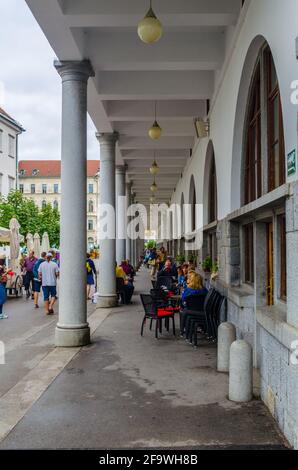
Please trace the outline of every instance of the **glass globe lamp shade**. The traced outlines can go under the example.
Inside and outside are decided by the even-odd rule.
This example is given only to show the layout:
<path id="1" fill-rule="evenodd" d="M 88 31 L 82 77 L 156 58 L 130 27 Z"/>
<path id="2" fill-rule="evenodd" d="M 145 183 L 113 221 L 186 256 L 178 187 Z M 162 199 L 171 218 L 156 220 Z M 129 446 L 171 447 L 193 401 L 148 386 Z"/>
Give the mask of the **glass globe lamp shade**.
<path id="1" fill-rule="evenodd" d="M 154 176 L 158 174 L 159 172 L 159 168 L 156 162 L 154 161 L 151 167 L 150 168 L 150 173 Z"/>
<path id="2" fill-rule="evenodd" d="M 154 182 L 151 187 L 151 189 L 150 187 L 151 192 L 155 193 L 157 190 L 158 189 L 156 183 Z"/>
<path id="3" fill-rule="evenodd" d="M 161 137 L 162 133 L 162 130 L 156 120 L 153 125 L 149 130 L 148 132 L 149 136 L 152 140 L 157 140 Z"/>
<path id="4" fill-rule="evenodd" d="M 151 7 L 147 13 L 145 17 L 139 22 L 138 27 L 138 34 L 140 38 L 143 42 L 147 44 L 151 44 L 157 42 L 161 37 L 163 32 L 163 28 L 161 23 L 156 16 Z"/>

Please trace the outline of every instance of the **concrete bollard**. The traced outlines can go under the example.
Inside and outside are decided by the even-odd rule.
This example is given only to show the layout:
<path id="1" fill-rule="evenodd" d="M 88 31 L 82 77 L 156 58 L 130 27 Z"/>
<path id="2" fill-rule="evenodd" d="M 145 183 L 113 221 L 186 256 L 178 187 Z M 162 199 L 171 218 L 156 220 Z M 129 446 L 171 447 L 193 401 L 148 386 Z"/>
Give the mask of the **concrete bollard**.
<path id="1" fill-rule="evenodd" d="M 218 329 L 218 339 L 217 362 L 217 368 L 218 372 L 229 372 L 230 350 L 232 344 L 236 339 L 236 330 L 235 326 L 231 323 L 222 323 Z"/>
<path id="2" fill-rule="evenodd" d="M 253 394 L 253 360 L 252 347 L 245 340 L 238 340 L 233 343 L 230 350 L 230 365 L 229 388 L 229 400 L 236 402 L 248 402 L 252 400 Z"/>

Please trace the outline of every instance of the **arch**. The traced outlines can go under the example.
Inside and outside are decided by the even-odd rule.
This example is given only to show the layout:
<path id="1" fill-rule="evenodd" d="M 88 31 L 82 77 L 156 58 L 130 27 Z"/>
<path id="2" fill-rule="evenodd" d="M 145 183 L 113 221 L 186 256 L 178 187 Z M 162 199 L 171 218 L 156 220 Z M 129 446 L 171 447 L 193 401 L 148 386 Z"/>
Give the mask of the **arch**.
<path id="1" fill-rule="evenodd" d="M 195 231 L 196 229 L 196 208 L 197 200 L 195 182 L 194 175 L 192 175 L 190 180 L 189 199 L 189 203 L 191 207 L 191 211 L 190 215 L 191 219 L 190 226 L 191 231 Z"/>
<path id="2" fill-rule="evenodd" d="M 263 36 L 259 35 L 252 42 L 247 53 L 242 71 L 236 108 L 234 128 L 234 136 L 232 156 L 231 177 L 231 211 L 238 209 L 241 205 L 242 201 L 241 186 L 242 188 L 242 173 L 243 155 L 245 146 L 244 137 L 244 130 L 246 126 L 247 116 L 247 107 L 248 97 L 249 97 L 256 64 L 261 47 L 266 43 L 266 39 Z"/>
<path id="3" fill-rule="evenodd" d="M 217 195 L 217 180 L 216 163 L 213 142 L 210 140 L 207 147 L 205 162 L 204 174 L 204 178 L 203 209 L 203 221 L 204 225 L 217 221 L 217 210 L 218 206 Z"/>
<path id="4" fill-rule="evenodd" d="M 241 206 L 248 203 L 273 190 L 285 182 L 285 154 L 284 127 L 282 107 L 282 100 L 279 83 L 279 75 L 270 45 L 264 36 L 259 35 L 252 42 L 248 50 L 243 67 L 239 89 L 235 117 L 231 177 L 231 211 L 236 210 Z M 274 77 L 274 87 L 270 78 Z M 278 122 L 277 127 L 272 123 Z"/>

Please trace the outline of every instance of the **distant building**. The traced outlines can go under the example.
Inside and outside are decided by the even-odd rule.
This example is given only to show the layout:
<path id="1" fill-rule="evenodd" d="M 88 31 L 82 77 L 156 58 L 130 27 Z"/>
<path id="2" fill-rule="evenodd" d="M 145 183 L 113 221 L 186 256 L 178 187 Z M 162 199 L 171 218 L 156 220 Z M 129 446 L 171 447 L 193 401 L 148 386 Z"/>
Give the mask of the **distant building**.
<path id="1" fill-rule="evenodd" d="M 10 190 L 16 189 L 17 185 L 18 150 L 18 135 L 22 133 L 24 130 L 21 125 L 10 116 L 0 107 L 0 195 L 7 196 Z"/>
<path id="2" fill-rule="evenodd" d="M 24 160 L 19 162 L 18 170 L 18 180 L 19 178 L 18 188 L 22 193 L 33 200 L 41 209 L 44 205 L 49 204 L 60 212 L 61 204 L 61 160 L 45 160 L 41 161 L 33 160 Z M 100 164 L 99 160 L 89 160 L 87 163 L 87 192 L 86 196 L 87 200 L 87 237 L 89 249 L 98 244 L 98 232 L 97 228 L 98 220 L 98 211 L 100 184 L 99 179 L 99 174 Z"/>

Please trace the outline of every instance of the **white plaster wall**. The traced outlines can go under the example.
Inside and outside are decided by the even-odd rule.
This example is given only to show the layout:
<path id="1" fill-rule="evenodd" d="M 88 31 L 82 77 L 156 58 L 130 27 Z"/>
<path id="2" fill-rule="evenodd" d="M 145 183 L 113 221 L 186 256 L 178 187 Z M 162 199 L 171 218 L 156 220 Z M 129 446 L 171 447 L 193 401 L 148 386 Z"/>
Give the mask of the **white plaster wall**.
<path id="1" fill-rule="evenodd" d="M 1 121 L 0 124 L 0 129 L 2 132 L 2 146 L 0 154 L 0 174 L 2 174 L 2 195 L 7 196 L 9 192 L 9 177 L 14 178 L 14 189 L 16 184 L 16 145 L 17 135 L 15 130 Z M 11 135 L 15 138 L 14 143 L 14 157 L 9 156 L 9 135 Z"/>
<path id="2" fill-rule="evenodd" d="M 231 181 L 234 127 L 237 123 L 236 110 L 240 83 L 245 60 L 251 44 L 256 37 L 260 35 L 266 39 L 271 48 L 278 75 L 281 94 L 284 122 L 286 153 L 297 147 L 297 113 L 298 107 L 291 103 L 290 98 L 292 91 L 290 87 L 293 80 L 298 79 L 298 63 L 295 52 L 295 40 L 298 35 L 298 0 L 287 0 L 285 5 L 284 0 L 251 0 L 244 23 L 242 25 L 223 80 L 218 87 L 212 103 L 210 117 L 210 138 L 213 142 L 215 154 L 218 183 L 218 218 L 222 219 L 232 210 L 231 197 L 231 186 L 239 183 L 239 181 Z M 203 201 L 203 185 L 206 151 L 209 139 L 205 138 L 194 149 L 193 155 L 186 166 L 183 176 L 178 185 L 176 191 L 173 195 L 172 202 L 180 202 L 182 190 L 185 194 L 185 202 L 188 202 L 189 184 L 192 173 L 195 179 L 198 203 Z M 233 203 L 233 209 L 240 206 L 240 200 Z M 241 152 L 239 152 L 239 160 L 241 157 Z"/>

